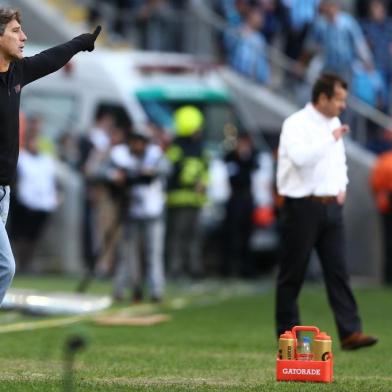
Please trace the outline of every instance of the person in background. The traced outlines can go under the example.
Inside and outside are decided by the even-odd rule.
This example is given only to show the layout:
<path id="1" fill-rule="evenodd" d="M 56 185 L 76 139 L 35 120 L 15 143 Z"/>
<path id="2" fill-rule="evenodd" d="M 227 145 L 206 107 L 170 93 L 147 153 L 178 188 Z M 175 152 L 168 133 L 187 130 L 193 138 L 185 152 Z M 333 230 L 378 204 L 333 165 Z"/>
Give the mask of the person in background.
<path id="1" fill-rule="evenodd" d="M 349 131 L 348 125 L 341 123 L 338 117 L 346 107 L 347 91 L 347 83 L 338 76 L 331 74 L 323 74 L 316 81 L 312 90 L 312 101 L 284 121 L 280 137 L 277 172 L 277 185 L 279 194 L 284 197 L 282 213 L 282 231 L 281 235 L 282 249 L 277 281 L 276 300 L 276 331 L 278 336 L 296 325 L 301 325 L 297 301 L 304 279 L 312 249 L 315 248 L 321 261 L 328 298 L 334 314 L 342 349 L 351 350 L 373 345 L 379 340 L 362 332 L 362 326 L 355 299 L 349 284 L 349 279 L 344 251 L 343 205 L 345 201 L 348 178 L 343 136 Z"/>
<path id="2" fill-rule="evenodd" d="M 127 20 L 126 15 L 131 15 L 130 14 L 134 7 L 135 0 L 112 0 L 108 3 L 113 3 L 116 8 L 116 12 L 115 17 L 113 21 L 113 33 L 118 36 L 124 38 L 127 32 L 127 25 L 129 24 L 129 20 Z"/>
<path id="3" fill-rule="evenodd" d="M 246 0 L 218 0 L 218 10 L 223 16 L 226 20 L 230 27 L 237 27 L 241 25 L 243 21 L 245 15 L 249 9 L 249 2 Z"/>
<path id="4" fill-rule="evenodd" d="M 101 182 L 99 178 L 96 178 L 96 184 L 100 189 L 96 207 L 97 211 L 96 217 L 97 219 L 96 223 L 99 227 L 99 231 L 97 256 L 94 271 L 96 276 L 103 277 L 108 277 L 113 275 L 118 257 L 118 245 L 121 235 L 122 226 L 120 223 L 122 219 L 121 215 L 124 211 L 123 203 L 125 202 L 125 196 L 122 189 L 115 184 L 105 181 Z M 112 151 L 128 142 L 128 138 L 131 130 L 126 124 L 117 124 L 110 129 L 110 145 L 99 167 L 96 172 L 96 176 L 100 177 L 100 173 L 110 156 Z"/>
<path id="5" fill-rule="evenodd" d="M 383 282 L 388 286 L 392 285 L 392 214 L 392 150 L 379 154 L 370 174 L 370 183 L 375 199 L 378 210 L 382 221 L 384 249 Z"/>
<path id="6" fill-rule="evenodd" d="M 207 200 L 206 189 L 208 178 L 208 161 L 203 147 L 202 132 L 204 117 L 200 110 L 193 106 L 184 106 L 176 110 L 174 115 L 175 121 L 176 137 L 166 152 L 167 159 L 171 165 L 171 171 L 168 178 L 167 201 L 167 256 L 168 270 L 172 278 L 180 278 L 186 271 L 192 278 L 199 278 L 204 274 L 204 268 L 200 254 L 201 244 L 200 215 L 201 209 Z"/>
<path id="7" fill-rule="evenodd" d="M 323 72 L 332 72 L 340 75 L 349 82 L 351 82 L 353 61 L 355 59 L 362 62 L 369 69 L 373 68 L 373 58 L 358 22 L 349 14 L 341 10 L 340 6 L 336 0 L 322 0 L 320 4 L 320 14 L 313 25 L 306 39 L 304 49 L 306 53 L 305 58 L 315 54 L 321 55 L 323 64 L 322 69 Z"/>
<path id="8" fill-rule="evenodd" d="M 136 22 L 138 27 L 138 31 L 140 35 L 141 47 L 146 50 L 165 51 L 172 49 L 172 46 L 175 46 L 173 34 L 173 26 L 176 21 L 172 6 L 168 0 L 144 0 L 146 1 L 141 1 L 135 10 Z M 181 40 L 182 36 L 181 35 L 176 37 L 177 40 Z"/>
<path id="9" fill-rule="evenodd" d="M 129 24 L 129 20 L 127 20 L 127 15 L 129 15 L 136 4 L 137 4 L 142 0 L 91 0 L 86 4 L 88 13 L 87 17 L 87 21 L 90 26 L 103 23 L 110 26 L 110 30 L 109 34 L 113 39 L 124 38 L 127 32 L 127 28 Z"/>
<path id="10" fill-rule="evenodd" d="M 56 153 L 59 161 L 63 163 L 71 169 L 75 170 L 78 164 L 79 154 L 77 142 L 75 135 L 73 133 L 65 131 L 58 137 L 56 145 Z"/>
<path id="11" fill-rule="evenodd" d="M 101 181 L 97 180 L 97 174 L 100 170 L 103 163 L 107 160 L 111 145 L 111 140 L 110 136 L 112 131 L 115 127 L 115 120 L 112 114 L 106 111 L 98 111 L 96 114 L 95 122 L 90 131 L 79 140 L 79 161 L 77 166 L 83 177 L 84 181 L 84 204 L 82 220 L 83 234 L 83 255 L 86 271 L 85 279 L 88 281 L 90 275 L 94 274 L 95 268 L 99 259 L 104 235 L 104 230 L 100 222 L 102 202 L 106 199 L 107 193 L 107 188 Z M 84 292 L 84 286 L 82 283 L 78 290 Z"/>
<path id="12" fill-rule="evenodd" d="M 238 72 L 254 79 L 258 82 L 264 84 L 268 84 L 270 80 L 270 70 L 266 50 L 267 50 L 265 37 L 260 32 L 264 22 L 264 14 L 260 6 L 254 6 L 248 9 L 244 23 L 236 29 L 229 29 L 225 34 L 225 43 L 229 64 Z"/>
<path id="13" fill-rule="evenodd" d="M 88 176 L 90 172 L 92 174 L 104 159 L 105 159 L 110 147 L 110 134 L 115 125 L 115 120 L 113 116 L 109 111 L 99 110 L 96 114 L 94 123 L 91 129 L 88 131 L 87 136 L 82 137 L 79 144 L 80 154 L 79 152 L 80 160 L 79 165 L 83 173 Z"/>
<path id="14" fill-rule="evenodd" d="M 265 37 L 268 44 L 273 44 L 282 29 L 282 24 L 285 19 L 285 9 L 281 1 L 282 0 L 259 0 L 259 4 L 264 12 L 265 20 L 261 30 L 262 33 Z"/>
<path id="15" fill-rule="evenodd" d="M 172 137 L 171 137 L 170 133 L 166 131 L 164 127 L 155 123 L 151 122 L 148 125 L 148 131 L 151 135 L 151 141 L 156 144 L 165 152 L 170 145 Z"/>
<path id="16" fill-rule="evenodd" d="M 123 185 L 124 191 L 128 196 L 128 203 L 124 204 L 125 210 L 121 212 L 125 217 L 123 232 L 123 237 L 120 242 L 119 258 L 114 277 L 114 300 L 123 300 L 127 288 L 132 289 L 132 302 L 140 302 L 143 298 L 143 258 L 146 263 L 146 273 L 148 282 L 150 299 L 154 302 L 162 302 L 164 295 L 165 280 L 164 273 L 164 212 L 165 202 L 164 185 L 165 177 L 168 171 L 168 164 L 160 147 L 152 143 L 149 136 L 145 132 L 133 131 L 129 138 L 129 145 L 120 144 L 114 147 L 111 152 L 111 161 L 114 166 L 113 174 L 115 182 L 119 185 Z"/>
<path id="17" fill-rule="evenodd" d="M 44 117 L 38 113 L 33 113 L 35 114 L 30 114 L 27 118 L 28 127 L 31 132 L 36 132 L 39 136 L 38 141 L 39 147 L 38 145 L 40 151 L 49 155 L 54 156 L 56 155 L 56 151 L 54 142 L 46 135 L 42 131 L 44 124 Z M 23 144 L 20 145 L 23 146 Z"/>
<path id="18" fill-rule="evenodd" d="M 294 60 L 298 60 L 303 50 L 303 46 L 308 32 L 315 20 L 318 14 L 318 7 L 320 3 L 320 0 L 283 0 L 283 4 L 285 8 L 286 20 L 287 22 L 284 31 L 284 45 L 285 43 L 284 51 L 287 56 Z"/>
<path id="19" fill-rule="evenodd" d="M 230 196 L 226 204 L 226 213 L 223 228 L 223 250 L 222 273 L 225 276 L 250 276 L 252 273 L 249 246 L 250 238 L 253 226 L 252 217 L 255 206 L 252 185 L 252 177 L 255 171 L 259 169 L 259 163 L 256 149 L 254 148 L 251 136 L 247 133 L 242 133 L 238 135 L 235 149 L 227 153 L 224 158 L 226 166 L 230 187 Z"/>
<path id="20" fill-rule="evenodd" d="M 368 17 L 369 11 L 369 0 L 354 0 L 354 5 L 353 10 L 355 14 L 358 18 L 363 19 L 367 17 Z M 392 16 L 392 2 L 389 0 L 385 0 L 385 4 L 388 16 Z"/>
<path id="21" fill-rule="evenodd" d="M 353 65 L 353 74 L 351 90 L 353 94 L 364 102 L 373 107 L 381 111 L 385 106 L 384 95 L 384 87 L 383 80 L 379 72 L 375 69 L 368 69 L 360 62 L 355 62 Z"/>
<path id="22" fill-rule="evenodd" d="M 353 66 L 353 73 L 351 85 L 351 90 L 352 94 L 370 106 L 381 111 L 385 108 L 385 104 L 384 83 L 381 75 L 376 68 L 368 69 L 360 62 L 355 62 Z M 365 144 L 371 144 L 374 139 L 377 139 L 379 131 L 379 125 L 370 119 L 367 119 L 365 131 L 366 135 L 364 139 Z M 355 122 L 351 125 L 355 128 L 351 135 L 354 140 L 361 140 L 360 135 L 357 135 Z M 355 120 L 358 117 L 354 117 Z"/>
<path id="23" fill-rule="evenodd" d="M 369 18 L 363 19 L 361 25 L 366 39 L 373 54 L 374 60 L 375 68 L 381 76 L 383 83 L 382 87 L 383 99 L 382 106 L 378 108 L 385 112 L 389 112 L 390 100 L 390 88 L 392 72 L 392 20 L 388 16 L 385 2 L 381 0 L 373 0 L 369 2 Z"/>
<path id="24" fill-rule="evenodd" d="M 5 294 L 12 281 L 15 271 L 15 261 L 5 227 L 8 213 L 10 196 L 10 185 L 14 179 L 16 172 L 19 149 L 19 121 L 20 95 L 24 86 L 61 68 L 76 54 L 81 51 L 93 51 L 95 43 L 101 29 L 99 25 L 93 33 L 82 34 L 63 44 L 44 51 L 31 57 L 24 58 L 23 52 L 27 37 L 22 29 L 20 13 L 10 8 L 0 7 L 0 123 L 2 128 L 0 146 L 0 209 L 1 213 L 0 232 L 0 303 L 2 302 Z"/>
<path id="25" fill-rule="evenodd" d="M 392 130 L 387 128 L 379 128 L 375 135 L 373 139 L 369 141 L 366 145 L 367 150 L 368 149 L 377 155 L 381 154 L 390 150 L 392 150 Z"/>
<path id="26" fill-rule="evenodd" d="M 47 221 L 51 215 L 57 208 L 59 201 L 59 197 L 56 173 L 55 161 L 50 155 L 40 152 L 39 147 L 39 132 L 34 127 L 27 130 L 25 137 L 25 147 L 20 152 L 17 169 L 16 194 L 15 200 L 11 215 L 10 224 L 10 236 L 15 252 L 17 268 L 19 272 L 27 272 L 31 271 L 31 266 L 35 253 L 36 247 L 46 226 Z"/>

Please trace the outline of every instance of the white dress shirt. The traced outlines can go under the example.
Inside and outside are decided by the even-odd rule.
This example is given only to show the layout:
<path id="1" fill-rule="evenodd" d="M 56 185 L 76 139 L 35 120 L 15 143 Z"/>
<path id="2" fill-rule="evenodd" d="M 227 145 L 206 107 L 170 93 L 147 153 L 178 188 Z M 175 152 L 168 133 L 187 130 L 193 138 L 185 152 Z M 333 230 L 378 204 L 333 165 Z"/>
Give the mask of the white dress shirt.
<path id="1" fill-rule="evenodd" d="M 341 191 L 345 191 L 348 182 L 345 150 L 342 138 L 337 141 L 331 133 L 342 124 L 338 117 L 330 118 L 323 115 L 309 102 L 303 109 L 293 114 L 284 121 L 280 138 L 278 156 L 277 181 L 278 193 L 281 195 L 296 198 L 313 195 L 318 196 L 336 196 Z"/>

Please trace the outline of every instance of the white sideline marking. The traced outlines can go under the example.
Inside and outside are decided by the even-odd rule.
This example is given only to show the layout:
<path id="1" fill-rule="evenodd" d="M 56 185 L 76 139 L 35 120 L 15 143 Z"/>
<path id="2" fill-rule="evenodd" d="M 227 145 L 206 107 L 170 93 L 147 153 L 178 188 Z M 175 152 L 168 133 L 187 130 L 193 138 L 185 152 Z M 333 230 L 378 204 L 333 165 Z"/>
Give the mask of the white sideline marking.
<path id="1" fill-rule="evenodd" d="M 78 322 L 84 319 L 86 317 L 78 316 L 71 316 L 73 317 L 61 318 L 57 319 L 43 320 L 27 322 L 23 322 L 6 325 L 0 326 L 0 334 L 3 333 L 23 331 L 57 327 L 72 324 Z"/>
<path id="2" fill-rule="evenodd" d="M 144 312 L 153 310 L 156 308 L 152 305 L 148 304 L 143 304 L 139 305 L 134 305 L 126 308 L 118 309 L 110 309 L 105 311 L 99 312 L 92 314 L 73 316 L 34 321 L 21 322 L 10 324 L 4 325 L 0 325 L 0 334 L 13 332 L 26 331 L 49 328 L 59 327 L 68 325 L 76 323 L 81 321 L 85 321 L 96 318 L 98 316 L 107 316 L 111 314 L 118 313 L 122 313 L 126 312 L 128 316 L 129 315 L 137 315 Z"/>
<path id="3" fill-rule="evenodd" d="M 82 321 L 94 320 L 98 316 L 106 316 L 113 314 L 125 313 L 130 316 L 135 314 L 135 316 L 158 309 L 158 305 L 148 304 L 140 304 L 118 309 L 109 309 L 91 314 L 48 319 L 35 321 L 21 322 L 4 325 L 0 325 L 0 334 L 7 333 L 36 330 L 40 329 L 60 327 L 76 323 Z M 233 288 L 221 290 L 212 296 L 204 297 L 208 290 L 196 290 L 196 294 L 185 297 L 181 296 L 173 298 L 164 304 L 164 308 L 174 310 L 179 310 L 191 305 L 195 305 L 198 307 L 204 307 L 213 305 L 224 301 L 241 293 L 246 295 L 254 291 L 252 290 L 237 287 L 237 291 Z"/>

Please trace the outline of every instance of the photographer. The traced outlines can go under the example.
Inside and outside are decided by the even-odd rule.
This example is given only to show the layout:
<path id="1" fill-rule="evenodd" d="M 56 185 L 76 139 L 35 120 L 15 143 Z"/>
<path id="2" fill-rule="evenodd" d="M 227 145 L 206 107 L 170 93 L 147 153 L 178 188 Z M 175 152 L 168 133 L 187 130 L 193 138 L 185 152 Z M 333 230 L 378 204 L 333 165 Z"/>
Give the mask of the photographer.
<path id="1" fill-rule="evenodd" d="M 114 299 L 119 300 L 124 299 L 125 290 L 130 287 L 132 291 L 132 302 L 138 302 L 143 299 L 143 279 L 142 256 L 140 251 L 142 243 L 146 267 L 150 299 L 154 302 L 160 302 L 163 298 L 165 282 L 163 260 L 164 232 L 164 222 L 163 215 L 165 202 L 164 187 L 164 179 L 168 170 L 168 166 L 161 148 L 151 142 L 150 138 L 145 132 L 133 131 L 129 137 L 127 145 L 123 144 L 114 147 L 110 153 L 111 168 L 108 172 L 111 179 L 115 184 L 122 187 L 128 198 L 121 213 L 125 220 L 123 233 L 119 246 L 119 258 L 116 268 L 114 280 Z"/>

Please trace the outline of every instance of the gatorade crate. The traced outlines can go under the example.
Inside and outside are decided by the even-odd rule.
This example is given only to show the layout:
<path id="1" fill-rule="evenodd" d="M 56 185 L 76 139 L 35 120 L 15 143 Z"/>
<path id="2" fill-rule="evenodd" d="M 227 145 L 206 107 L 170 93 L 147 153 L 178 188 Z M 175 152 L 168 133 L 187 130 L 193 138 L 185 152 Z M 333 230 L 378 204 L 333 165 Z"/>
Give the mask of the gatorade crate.
<path id="1" fill-rule="evenodd" d="M 276 377 L 277 381 L 292 381 L 315 382 L 331 383 L 333 380 L 333 358 L 332 353 L 326 361 L 304 360 L 299 360 L 295 359 L 291 360 L 281 359 L 277 356 L 276 369 Z M 292 329 L 292 332 L 295 338 L 298 331 L 309 331 L 319 333 L 319 329 L 317 327 L 303 326 L 297 326 Z"/>

